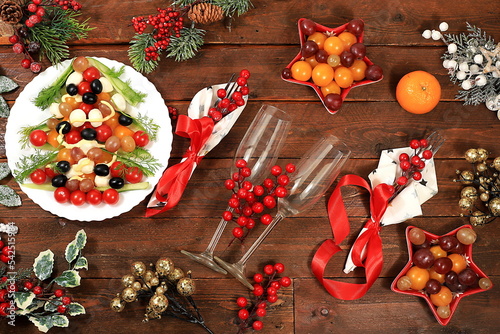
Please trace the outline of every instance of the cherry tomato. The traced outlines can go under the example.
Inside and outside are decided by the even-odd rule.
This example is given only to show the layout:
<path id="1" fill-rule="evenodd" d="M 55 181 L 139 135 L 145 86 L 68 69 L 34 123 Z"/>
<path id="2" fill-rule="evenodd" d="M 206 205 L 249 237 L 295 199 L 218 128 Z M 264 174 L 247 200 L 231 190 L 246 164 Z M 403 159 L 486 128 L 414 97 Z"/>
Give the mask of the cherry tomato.
<path id="1" fill-rule="evenodd" d="M 87 202 L 93 205 L 97 205 L 101 203 L 102 201 L 102 194 L 99 190 L 95 189 L 91 189 L 87 194 Z"/>
<path id="2" fill-rule="evenodd" d="M 464 257 L 461 254 L 457 254 L 456 253 L 448 255 L 448 259 L 449 258 L 452 260 L 453 264 L 452 270 L 456 272 L 457 273 L 459 273 L 467 267 L 467 263 Z"/>
<path id="3" fill-rule="evenodd" d="M 307 38 L 307 40 L 311 40 L 315 42 L 318 46 L 318 49 L 321 50 L 324 48 L 324 43 L 327 38 L 327 37 L 324 33 L 320 32 L 315 32 Z"/>
<path id="4" fill-rule="evenodd" d="M 64 148 L 60 150 L 57 155 L 57 161 L 67 161 L 71 164 L 75 163 L 74 162 L 73 159 L 71 155 L 71 150 L 67 148 Z"/>
<path id="5" fill-rule="evenodd" d="M 57 140 L 58 134 L 56 130 L 54 129 L 50 131 L 47 138 L 47 142 L 52 146 L 56 148 L 59 147 L 60 144 L 59 143 Z"/>
<path id="6" fill-rule="evenodd" d="M 46 173 L 47 177 L 52 178 L 57 175 L 59 174 L 54 171 L 54 170 L 49 167 L 45 167 L 44 172 Z"/>
<path id="7" fill-rule="evenodd" d="M 336 69 L 334 79 L 338 86 L 342 88 L 347 88 L 352 84 L 354 79 L 352 73 L 348 68 L 341 66 Z"/>
<path id="8" fill-rule="evenodd" d="M 89 114 L 90 110 L 91 110 L 95 107 L 93 105 L 81 102 L 79 106 L 79 109 L 83 110 L 87 115 Z"/>
<path id="9" fill-rule="evenodd" d="M 318 64 L 312 71 L 312 79 L 315 84 L 321 87 L 323 87 L 329 85 L 332 81 L 334 77 L 334 71 L 332 67 L 327 64 L 323 63 L 322 64 Z"/>
<path id="10" fill-rule="evenodd" d="M 134 132 L 134 131 L 127 127 L 122 125 L 119 125 L 114 128 L 113 133 L 116 136 L 120 139 L 121 139 L 126 136 L 133 136 Z"/>
<path id="11" fill-rule="evenodd" d="M 329 36 L 324 42 L 324 50 L 328 52 L 329 55 L 335 54 L 336 55 L 340 55 L 344 50 L 344 43 L 339 37 L 335 36 Z"/>
<path id="12" fill-rule="evenodd" d="M 137 183 L 141 181 L 143 177 L 143 172 L 137 167 L 130 167 L 126 169 L 125 176 L 126 180 L 130 183 Z"/>
<path id="13" fill-rule="evenodd" d="M 96 128 L 97 134 L 97 138 L 96 136 L 97 141 L 102 142 L 106 142 L 107 139 L 112 136 L 113 132 L 110 126 L 105 124 L 102 124 L 102 125 Z"/>
<path id="14" fill-rule="evenodd" d="M 37 169 L 31 173 L 30 176 L 31 181 L 36 184 L 40 185 L 45 183 L 47 179 L 46 173 L 41 169 Z"/>
<path id="15" fill-rule="evenodd" d="M 76 206 L 80 206 L 84 204 L 86 200 L 86 195 L 83 191 L 79 190 L 75 190 L 77 191 L 73 191 L 70 195 L 70 200 L 72 204 Z"/>
<path id="16" fill-rule="evenodd" d="M 447 252 L 442 249 L 439 245 L 435 245 L 430 248 L 430 250 L 433 254 L 435 259 L 442 258 L 440 257 L 445 257 L 447 256 Z"/>
<path id="17" fill-rule="evenodd" d="M 364 79 L 367 66 L 365 62 L 362 60 L 358 59 L 356 60 L 355 60 L 353 64 L 349 69 L 352 73 L 354 81 L 360 81 Z"/>
<path id="18" fill-rule="evenodd" d="M 429 273 L 427 269 L 423 269 L 416 266 L 410 268 L 407 273 L 406 276 L 410 277 L 411 283 L 411 289 L 416 290 L 422 290 L 425 286 L 427 282 L 429 279 Z"/>
<path id="19" fill-rule="evenodd" d="M 31 132 L 29 138 L 31 144 L 37 147 L 43 146 L 47 141 L 47 133 L 46 133 L 42 130 L 38 129 Z"/>
<path id="20" fill-rule="evenodd" d="M 445 286 L 442 286 L 440 291 L 438 293 L 429 295 L 432 302 L 435 306 L 445 306 L 450 304 L 452 300 L 452 294 L 449 288 Z"/>
<path id="21" fill-rule="evenodd" d="M 146 146 L 149 142 L 150 141 L 149 138 L 148 134 L 142 131 L 136 131 L 133 136 L 133 138 L 137 146 L 142 147 Z"/>
<path id="22" fill-rule="evenodd" d="M 80 132 L 77 130 L 72 129 L 72 130 L 65 135 L 65 141 L 69 144 L 75 144 L 79 142 L 82 138 Z"/>
<path id="23" fill-rule="evenodd" d="M 83 79 L 89 83 L 96 79 L 99 79 L 101 76 L 99 70 L 95 67 L 92 66 L 88 68 L 83 72 Z"/>
<path id="24" fill-rule="evenodd" d="M 310 64 L 308 62 L 304 61 L 298 61 L 293 64 L 291 68 L 292 76 L 295 80 L 304 81 L 308 81 L 311 77 L 312 72 L 312 68 Z"/>
<path id="25" fill-rule="evenodd" d="M 78 84 L 78 94 L 84 96 L 82 95 L 88 92 L 91 92 L 90 82 L 82 81 L 82 82 Z M 70 103 L 68 101 L 69 98 L 67 98 L 66 101 L 66 102 Z M 78 105 L 80 104 L 79 102 Z"/>
<path id="26" fill-rule="evenodd" d="M 116 114 L 103 123 L 107 125 L 112 129 L 116 128 L 119 124 L 118 119 L 120 115 L 119 113 L 114 113 Z"/>
<path id="27" fill-rule="evenodd" d="M 59 203 L 65 203 L 69 201 L 70 196 L 70 192 L 68 188 L 64 187 L 58 187 L 54 192 L 54 199 Z"/>
<path id="28" fill-rule="evenodd" d="M 110 189 L 105 190 L 102 195 L 102 199 L 106 204 L 110 204 L 111 205 L 116 204 L 119 200 L 119 193 L 114 189 L 110 188 Z"/>
<path id="29" fill-rule="evenodd" d="M 113 163 L 110 168 L 110 172 L 112 177 L 121 177 L 124 175 L 127 168 L 125 164 L 119 161 L 117 161 Z"/>
<path id="30" fill-rule="evenodd" d="M 343 41 L 344 49 L 345 51 L 349 51 L 351 47 L 351 45 L 355 44 L 357 41 L 357 39 L 355 35 L 347 31 L 344 31 L 337 37 Z"/>

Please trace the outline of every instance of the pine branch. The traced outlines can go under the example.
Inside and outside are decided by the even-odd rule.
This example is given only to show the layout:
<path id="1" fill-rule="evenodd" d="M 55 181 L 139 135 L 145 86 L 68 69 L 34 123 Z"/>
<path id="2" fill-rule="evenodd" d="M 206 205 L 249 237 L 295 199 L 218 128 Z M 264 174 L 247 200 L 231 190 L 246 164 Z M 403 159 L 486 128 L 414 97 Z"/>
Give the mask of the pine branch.
<path id="1" fill-rule="evenodd" d="M 88 23 L 89 19 L 88 17 L 84 22 L 80 23 L 76 18 L 82 15 L 81 13 L 69 10 L 64 10 L 59 7 L 54 7 L 54 15 L 51 22 L 50 26 L 61 41 L 66 42 L 72 39 L 82 39 L 87 37 L 89 31 L 95 29 L 95 27 L 89 27 Z"/>
<path id="2" fill-rule="evenodd" d="M 184 61 L 192 58 L 201 47 L 204 43 L 204 37 L 205 30 L 200 29 L 196 28 L 189 28 L 183 27 L 180 32 L 180 37 L 172 38 L 170 43 L 167 48 L 167 57 L 171 57 L 175 59 L 175 61 Z"/>
<path id="3" fill-rule="evenodd" d="M 144 33 L 142 34 L 136 34 L 133 38 L 130 43 L 131 44 L 128 51 L 129 59 L 131 62 L 133 67 L 140 72 L 148 74 L 155 70 L 158 65 L 158 61 L 154 60 L 146 60 L 146 54 L 145 50 L 146 48 L 154 45 L 155 41 L 153 34 L 149 33 Z"/>
<path id="4" fill-rule="evenodd" d="M 41 25 L 36 25 L 30 29 L 31 33 L 31 39 L 34 41 L 39 42 L 41 46 L 40 51 L 40 61 L 46 56 L 51 63 L 55 64 L 60 63 L 62 59 L 70 57 L 69 56 L 68 46 L 62 41 L 58 37 L 54 32 L 49 26 Z"/>
<path id="5" fill-rule="evenodd" d="M 239 16 L 246 13 L 253 5 L 250 0 L 214 0 L 212 3 L 222 8 L 225 14 L 226 15 L 231 17 L 235 15 L 236 14 Z"/>
<path id="6" fill-rule="evenodd" d="M 188 6 L 192 4 L 197 1 L 199 2 L 199 0 L 174 0 L 171 5 L 174 6 L 179 7 L 183 7 Z"/>

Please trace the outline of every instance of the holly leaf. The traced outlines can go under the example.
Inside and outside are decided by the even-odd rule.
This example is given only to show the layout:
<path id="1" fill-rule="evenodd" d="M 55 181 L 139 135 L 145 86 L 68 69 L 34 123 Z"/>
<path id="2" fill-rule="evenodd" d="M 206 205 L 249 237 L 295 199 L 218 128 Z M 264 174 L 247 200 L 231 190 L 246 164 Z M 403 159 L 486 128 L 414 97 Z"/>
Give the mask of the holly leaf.
<path id="1" fill-rule="evenodd" d="M 43 281 L 48 278 L 49 278 L 52 273 L 54 262 L 54 255 L 51 250 L 47 250 L 40 253 L 34 262 L 33 267 L 36 277 Z"/>
<path id="2" fill-rule="evenodd" d="M 50 312 L 56 312 L 59 305 L 62 305 L 62 301 L 60 299 L 56 299 L 55 295 L 54 297 L 53 295 L 49 300 L 45 302 L 44 306 L 44 310 Z"/>
<path id="3" fill-rule="evenodd" d="M 0 163 L 0 180 L 4 179 L 6 176 L 10 174 L 10 168 L 8 167 L 8 163 L 4 162 L 5 163 Z"/>
<path id="4" fill-rule="evenodd" d="M 0 117 L 7 118 L 10 114 L 10 110 L 6 102 L 3 97 L 0 96 Z"/>
<path id="5" fill-rule="evenodd" d="M 66 270 L 58 277 L 54 279 L 54 282 L 63 287 L 75 287 L 80 285 L 80 282 L 81 278 L 78 271 L 74 270 Z"/>
<path id="6" fill-rule="evenodd" d="M 45 302 L 41 300 L 36 299 L 32 302 L 33 303 L 24 309 L 18 309 L 16 310 L 16 314 L 21 315 L 26 315 L 38 309 L 43 306 Z"/>
<path id="7" fill-rule="evenodd" d="M 77 250 L 82 250 L 85 246 L 87 241 L 87 237 L 86 232 L 82 229 L 77 232 L 75 239 L 76 247 L 79 249 Z"/>
<path id="8" fill-rule="evenodd" d="M 53 327 L 51 316 L 43 316 L 39 317 L 31 317 L 27 318 L 38 328 L 38 330 L 44 333 L 47 333 L 49 329 Z"/>
<path id="9" fill-rule="evenodd" d="M 16 83 L 11 79 L 5 76 L 0 76 L 0 93 L 3 93 L 11 91 L 18 87 L 17 83 Z"/>
<path id="10" fill-rule="evenodd" d="M 34 293 L 30 292 L 15 292 L 14 295 L 14 300 L 16 304 L 16 306 L 20 309 L 25 309 L 32 304 L 33 301 L 35 297 L 36 297 Z"/>
<path id="11" fill-rule="evenodd" d="M 1 204 L 8 207 L 21 206 L 22 202 L 20 197 L 14 190 L 9 187 L 5 185 L 0 185 L 0 204 Z"/>
<path id="12" fill-rule="evenodd" d="M 65 251 L 65 257 L 68 263 L 70 263 L 74 261 L 77 257 L 79 252 L 79 250 L 76 244 L 76 240 L 74 240 L 68 244 Z"/>
<path id="13" fill-rule="evenodd" d="M 53 326 L 58 327 L 68 327 L 69 325 L 69 319 L 64 315 L 51 315 Z"/>
<path id="14" fill-rule="evenodd" d="M 86 258 L 82 256 L 80 257 L 79 257 L 74 267 L 74 269 L 84 269 L 88 270 L 88 262 Z"/>
<path id="15" fill-rule="evenodd" d="M 83 314 L 86 314 L 86 310 L 85 309 L 81 304 L 74 302 L 67 305 L 67 311 L 70 316 L 75 316 Z"/>

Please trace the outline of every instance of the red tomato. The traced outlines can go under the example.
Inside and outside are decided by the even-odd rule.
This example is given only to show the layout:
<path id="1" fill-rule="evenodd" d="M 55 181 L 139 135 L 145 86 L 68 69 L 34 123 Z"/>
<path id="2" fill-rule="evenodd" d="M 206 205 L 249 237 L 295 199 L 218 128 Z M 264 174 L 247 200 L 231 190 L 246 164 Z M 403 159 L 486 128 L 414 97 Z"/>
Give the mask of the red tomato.
<path id="1" fill-rule="evenodd" d="M 106 125 L 107 124 L 102 124 L 102 125 L 96 128 L 97 134 L 97 141 L 102 142 L 106 142 L 107 139 L 112 136 L 113 132 L 110 126 Z"/>
<path id="2" fill-rule="evenodd" d="M 93 189 L 89 191 L 86 196 L 87 196 L 87 202 L 93 205 L 97 205 L 101 203 L 102 201 L 102 194 L 99 190 L 95 189 Z"/>
<path id="3" fill-rule="evenodd" d="M 80 206 L 84 204 L 86 200 L 86 195 L 83 191 L 79 190 L 75 190 L 77 191 L 73 191 L 70 195 L 70 200 L 72 204 L 76 206 Z"/>
<path id="4" fill-rule="evenodd" d="M 35 171 L 30 174 L 30 178 L 33 183 L 40 185 L 45 183 L 47 178 L 46 174 L 43 170 L 39 169 L 36 169 Z"/>
<path id="5" fill-rule="evenodd" d="M 84 102 L 80 103 L 79 108 L 80 109 L 84 111 L 87 115 L 89 114 L 90 110 L 91 110 L 95 107 L 93 105 L 84 103 L 82 103 Z"/>
<path id="6" fill-rule="evenodd" d="M 143 172 L 137 167 L 130 167 L 126 169 L 125 176 L 126 180 L 130 183 L 137 183 L 141 181 L 143 177 Z"/>
<path id="7" fill-rule="evenodd" d="M 32 145 L 39 147 L 44 145 L 47 141 L 47 134 L 42 130 L 38 129 L 31 132 L 29 138 Z"/>
<path id="8" fill-rule="evenodd" d="M 95 67 L 92 66 L 92 67 L 87 68 L 83 73 L 83 79 L 89 83 L 96 79 L 99 79 L 101 75 L 100 74 L 99 70 Z"/>
<path id="9" fill-rule="evenodd" d="M 54 199 L 59 203 L 65 203 L 69 201 L 70 197 L 70 192 L 68 188 L 64 187 L 58 187 L 54 192 Z"/>
<path id="10" fill-rule="evenodd" d="M 90 86 L 90 82 L 83 81 L 79 84 L 78 85 L 78 94 L 82 95 L 82 97 L 84 93 L 90 92 L 92 91 Z"/>
<path id="11" fill-rule="evenodd" d="M 148 134 L 142 131 L 136 131 L 133 136 L 133 138 L 137 146 L 142 147 L 146 146 L 149 142 L 150 140 Z"/>
<path id="12" fill-rule="evenodd" d="M 123 176 L 125 173 L 127 168 L 125 164 L 119 161 L 117 161 L 113 163 L 110 168 L 110 172 L 112 177 L 123 177 Z"/>
<path id="13" fill-rule="evenodd" d="M 52 178 L 60 173 L 57 173 L 52 169 L 49 167 L 45 167 L 44 171 L 47 176 L 47 177 Z"/>
<path id="14" fill-rule="evenodd" d="M 106 203 L 111 205 L 116 204 L 119 200 L 119 193 L 114 189 L 110 188 L 110 189 L 105 190 L 102 195 L 102 200 Z"/>
<path id="15" fill-rule="evenodd" d="M 79 142 L 82 138 L 80 132 L 76 130 L 73 129 L 65 135 L 65 141 L 69 144 L 75 144 Z"/>
<path id="16" fill-rule="evenodd" d="M 78 128 L 81 131 L 88 128 L 94 128 L 91 124 L 90 122 L 85 122 L 82 126 Z"/>

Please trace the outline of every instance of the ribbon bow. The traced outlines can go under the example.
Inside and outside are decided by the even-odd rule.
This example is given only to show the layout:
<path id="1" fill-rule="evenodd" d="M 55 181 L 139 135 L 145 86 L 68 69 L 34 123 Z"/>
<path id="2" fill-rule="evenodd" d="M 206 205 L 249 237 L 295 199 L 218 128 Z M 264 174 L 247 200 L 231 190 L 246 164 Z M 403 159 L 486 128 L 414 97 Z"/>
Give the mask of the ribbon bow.
<path id="1" fill-rule="evenodd" d="M 390 198 L 395 190 L 392 186 L 385 184 L 380 184 L 372 190 L 367 181 L 356 175 L 345 175 L 339 182 L 328 202 L 328 213 L 334 239 L 329 239 L 323 242 L 313 257 L 311 268 L 315 276 L 332 296 L 345 300 L 352 300 L 360 298 L 365 295 L 378 277 L 382 269 L 383 264 L 382 243 L 379 233 L 381 228 L 380 221 L 387 207 Z M 365 267 L 366 283 L 358 284 L 342 282 L 324 278 L 324 271 L 331 258 L 342 249 L 338 246 L 349 235 L 350 227 L 341 192 L 342 186 L 358 186 L 366 189 L 370 195 L 370 207 L 371 219 L 364 225 L 365 232 L 361 234 L 352 246 L 352 260 L 357 267 Z"/>
<path id="2" fill-rule="evenodd" d="M 158 201 L 165 203 L 164 207 L 154 208 L 147 208 L 146 213 L 146 217 L 150 217 L 157 214 L 168 210 L 177 205 L 186 187 L 190 177 L 195 167 L 204 158 L 199 154 L 212 133 L 214 126 L 213 120 L 208 117 L 203 117 L 199 119 L 192 119 L 185 115 L 180 115 L 178 121 L 175 134 L 192 140 L 188 149 L 180 163 L 169 168 L 164 172 L 158 183 L 154 195 Z"/>

